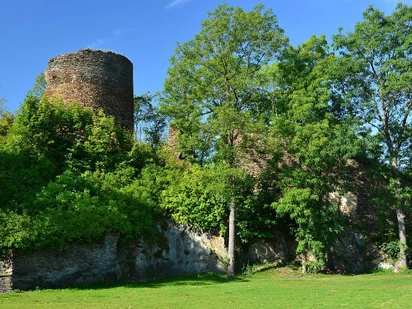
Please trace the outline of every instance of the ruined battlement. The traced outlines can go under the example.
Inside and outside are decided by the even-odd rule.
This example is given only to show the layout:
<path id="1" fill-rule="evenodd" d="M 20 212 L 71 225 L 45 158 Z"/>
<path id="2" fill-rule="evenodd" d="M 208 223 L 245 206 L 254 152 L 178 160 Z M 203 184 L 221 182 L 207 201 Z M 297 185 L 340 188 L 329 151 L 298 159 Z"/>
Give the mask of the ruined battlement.
<path id="1" fill-rule="evenodd" d="M 84 106 L 93 108 L 95 111 L 102 109 L 108 115 L 113 116 L 118 123 L 131 131 L 133 130 L 133 65 L 129 59 L 122 55 L 108 51 L 85 49 L 74 53 L 70 53 L 58 56 L 49 60 L 48 65 L 45 71 L 45 78 L 48 85 L 45 91 L 46 96 L 51 97 L 61 97 L 65 103 L 75 101 Z"/>

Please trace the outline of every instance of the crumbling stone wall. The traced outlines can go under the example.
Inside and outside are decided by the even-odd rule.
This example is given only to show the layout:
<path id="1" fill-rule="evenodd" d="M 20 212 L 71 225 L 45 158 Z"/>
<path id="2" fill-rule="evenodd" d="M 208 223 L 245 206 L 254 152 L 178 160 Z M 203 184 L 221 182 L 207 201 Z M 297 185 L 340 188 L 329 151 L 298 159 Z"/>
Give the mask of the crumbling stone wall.
<path id="1" fill-rule="evenodd" d="M 49 249 L 45 249 L 30 251 L 14 250 L 13 255 L 12 284 L 13 289 L 18 289 L 22 290 L 33 289 L 37 287 L 46 288 L 58 288 L 92 283 L 98 281 L 109 281 L 116 280 L 120 274 L 120 268 L 118 264 L 117 253 L 117 245 L 118 237 L 113 235 L 107 235 L 103 243 L 72 245 L 62 250 Z"/>
<path id="2" fill-rule="evenodd" d="M 140 280 L 148 278 L 159 278 L 167 276 L 173 276 L 204 273 L 222 273 L 226 271 L 227 252 L 223 237 L 193 230 L 187 226 L 179 225 L 173 222 L 163 222 L 156 225 L 158 231 L 156 239 L 148 241 L 143 238 L 139 238 L 132 242 L 121 251 L 119 255 L 120 264 L 124 275 L 129 279 L 134 280 Z"/>
<path id="3" fill-rule="evenodd" d="M 173 150 L 177 149 L 178 145 L 178 134 L 179 130 L 169 125 L 168 143 L 169 148 Z"/>
<path id="4" fill-rule="evenodd" d="M 46 96 L 53 97 L 61 97 L 64 102 L 69 102 L 76 101 L 80 104 L 92 108 L 96 111 L 102 109 L 106 114 L 114 117 L 117 122 L 131 131 L 133 130 L 133 66 L 129 59 L 121 55 L 107 51 L 85 49 L 75 53 L 66 54 L 50 59 L 47 67 L 45 71 L 45 78 L 48 85 L 45 91 Z"/>
<path id="5" fill-rule="evenodd" d="M 184 225 L 176 224 L 173 220 L 155 224 L 158 231 L 156 238 L 148 240 L 143 238 L 137 239 L 119 251 L 119 263 L 126 278 L 130 280 L 144 280 L 148 278 L 157 278 L 204 273 L 225 273 L 227 269 L 228 257 L 226 244 L 223 237 L 210 232 L 196 230 Z M 238 248 L 236 253 L 239 266 L 266 263 L 277 263 L 282 266 L 289 261 L 295 250 L 294 243 L 291 248 L 281 233 L 275 233 L 273 240 L 257 239 Z"/>
<path id="6" fill-rule="evenodd" d="M 13 286 L 12 285 L 12 250 L 8 250 L 5 255 L 0 261 L 0 294 L 4 293 L 8 293 L 12 291 Z"/>

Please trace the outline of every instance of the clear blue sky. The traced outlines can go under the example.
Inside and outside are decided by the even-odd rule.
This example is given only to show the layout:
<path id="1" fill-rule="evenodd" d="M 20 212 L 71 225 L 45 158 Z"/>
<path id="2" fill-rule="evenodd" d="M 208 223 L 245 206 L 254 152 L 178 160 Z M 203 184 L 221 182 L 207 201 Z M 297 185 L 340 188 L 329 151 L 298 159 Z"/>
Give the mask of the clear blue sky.
<path id="1" fill-rule="evenodd" d="M 215 9 L 219 3 L 227 3 L 234 6 L 240 6 L 249 11 L 254 5 L 262 3 L 267 8 L 271 8 L 292 44 L 296 45 L 304 42 L 313 34 L 318 35 L 325 34 L 329 36 L 336 33 L 339 26 L 343 26 L 345 31 L 351 31 L 357 21 L 362 21 L 362 12 L 371 4 L 389 14 L 393 11 L 396 5 L 397 0 L 214 0 L 35 0 L 4 0 L 1 5 L 0 24 L 0 96 L 7 100 L 5 107 L 13 112 L 17 110 L 23 101 L 26 94 L 33 86 L 35 77 L 46 68 L 49 59 L 61 54 L 73 52 L 86 48 L 110 50 L 125 55 L 134 63 L 134 94 L 141 94 L 149 91 L 153 93 L 162 89 L 170 57 L 173 53 L 177 42 L 184 42 L 192 38 L 200 30 L 200 23 L 207 17 L 206 13 Z M 412 4 L 412 0 L 403 0 L 407 4 Z"/>

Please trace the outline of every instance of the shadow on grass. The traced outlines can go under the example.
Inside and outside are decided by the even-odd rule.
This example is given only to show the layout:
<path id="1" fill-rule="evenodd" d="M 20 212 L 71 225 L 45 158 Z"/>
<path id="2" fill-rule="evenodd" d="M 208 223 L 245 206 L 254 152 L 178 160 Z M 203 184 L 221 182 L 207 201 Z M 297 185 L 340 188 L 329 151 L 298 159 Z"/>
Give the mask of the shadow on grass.
<path id="1" fill-rule="evenodd" d="M 104 282 L 94 283 L 90 285 L 73 287 L 72 289 L 85 290 L 95 290 L 117 288 L 123 287 L 124 288 L 159 288 L 167 286 L 203 286 L 212 285 L 241 282 L 249 282 L 249 280 L 244 278 L 236 277 L 229 277 L 225 275 L 213 274 L 200 274 L 198 275 L 192 275 L 175 277 L 171 277 L 160 279 L 149 279 L 143 282 L 129 281 L 108 282 Z"/>

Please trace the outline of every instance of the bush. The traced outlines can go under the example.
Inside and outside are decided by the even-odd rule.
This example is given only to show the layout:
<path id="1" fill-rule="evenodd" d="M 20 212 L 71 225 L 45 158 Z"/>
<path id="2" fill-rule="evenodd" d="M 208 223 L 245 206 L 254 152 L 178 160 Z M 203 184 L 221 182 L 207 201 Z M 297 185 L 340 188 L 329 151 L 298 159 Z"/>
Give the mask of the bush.
<path id="1" fill-rule="evenodd" d="M 152 205 L 137 185 L 137 178 L 139 171 L 148 159 L 149 153 L 146 146 L 134 144 L 131 134 L 117 125 L 112 117 L 105 116 L 103 112 L 96 113 L 75 103 L 65 104 L 58 100 L 39 99 L 29 96 L 18 113 L 16 119 L 5 138 L 0 144 L 0 184 L 2 191 L 0 198 L 0 248 L 25 248 L 54 247 L 61 248 L 72 242 L 91 242 L 101 238 L 107 233 L 117 233 L 125 239 L 146 233 L 152 225 Z"/>

